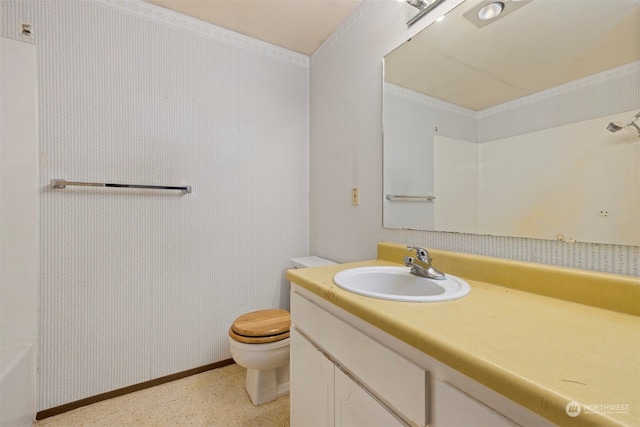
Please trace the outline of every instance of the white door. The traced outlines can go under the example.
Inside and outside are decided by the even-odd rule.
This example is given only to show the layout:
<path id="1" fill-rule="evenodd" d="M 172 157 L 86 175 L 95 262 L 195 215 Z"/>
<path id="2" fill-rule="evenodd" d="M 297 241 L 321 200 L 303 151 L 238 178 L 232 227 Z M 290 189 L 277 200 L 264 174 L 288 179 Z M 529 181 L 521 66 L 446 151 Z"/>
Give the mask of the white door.
<path id="1" fill-rule="evenodd" d="M 290 353 L 291 382 L 290 387 L 290 427 L 325 427 L 334 425 L 334 364 L 294 328 L 291 328 Z"/>

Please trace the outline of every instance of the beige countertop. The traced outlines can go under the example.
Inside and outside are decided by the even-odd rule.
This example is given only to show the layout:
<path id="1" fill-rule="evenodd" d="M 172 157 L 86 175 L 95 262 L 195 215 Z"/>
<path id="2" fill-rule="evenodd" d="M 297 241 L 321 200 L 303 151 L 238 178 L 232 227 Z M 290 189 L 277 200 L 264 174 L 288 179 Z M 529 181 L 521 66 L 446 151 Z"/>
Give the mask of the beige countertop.
<path id="1" fill-rule="evenodd" d="M 465 278 L 471 286 L 471 293 L 460 300 L 432 303 L 414 303 L 387 301 L 358 295 L 338 288 L 332 278 L 338 271 L 359 266 L 382 265 L 398 265 L 406 251 L 405 246 L 382 243 L 378 247 L 378 259 L 309 269 L 289 270 L 286 278 L 323 298 L 559 425 L 617 425 L 640 426 L 640 278 L 589 272 L 441 251 L 431 251 L 435 267 L 447 273 Z M 567 416 L 565 409 L 569 402 L 580 402 L 583 411 L 576 418 Z M 595 298 L 582 295 L 585 290 L 603 295 Z M 477 273 L 468 271 L 472 267 Z"/>

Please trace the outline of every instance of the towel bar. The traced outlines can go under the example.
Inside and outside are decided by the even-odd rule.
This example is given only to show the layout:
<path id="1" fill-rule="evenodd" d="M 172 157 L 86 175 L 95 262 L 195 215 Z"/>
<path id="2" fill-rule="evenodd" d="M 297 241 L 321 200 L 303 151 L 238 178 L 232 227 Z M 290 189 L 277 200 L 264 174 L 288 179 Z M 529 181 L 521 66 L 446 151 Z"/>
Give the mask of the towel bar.
<path id="1" fill-rule="evenodd" d="M 435 200 L 435 196 L 428 195 L 426 196 L 415 196 L 401 195 L 397 195 L 387 194 L 385 198 L 390 201 L 415 201 L 424 202 L 431 201 Z"/>
<path id="2" fill-rule="evenodd" d="M 61 179 L 51 179 L 51 187 L 55 189 L 64 189 L 68 186 L 84 186 L 101 187 L 124 188 L 152 189 L 161 190 L 179 190 L 186 194 L 190 194 L 192 190 L 191 186 L 163 186 L 147 185 L 125 184 L 103 183 L 81 182 L 74 182 Z"/>

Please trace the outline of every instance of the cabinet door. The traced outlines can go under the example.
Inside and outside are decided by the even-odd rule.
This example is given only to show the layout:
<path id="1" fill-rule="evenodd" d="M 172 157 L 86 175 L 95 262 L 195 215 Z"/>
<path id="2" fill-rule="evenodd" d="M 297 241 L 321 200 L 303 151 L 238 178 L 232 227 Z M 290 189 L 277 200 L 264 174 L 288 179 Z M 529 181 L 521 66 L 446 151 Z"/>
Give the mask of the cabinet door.
<path id="1" fill-rule="evenodd" d="M 463 426 L 486 427 L 511 427 L 519 425 L 450 384 L 437 380 L 434 383 L 434 408 L 432 414 L 434 427 L 456 427 Z"/>
<path id="2" fill-rule="evenodd" d="M 335 368 L 335 427 L 384 427 L 407 426 L 402 422 L 385 407 L 375 399 L 355 382 L 338 368 Z"/>
<path id="3" fill-rule="evenodd" d="M 294 291 L 291 295 L 292 322 L 295 327 L 328 353 L 334 360 L 369 390 L 371 390 L 394 411 L 413 424 L 422 426 L 427 424 L 427 372 L 423 369 L 393 351 Z"/>
<path id="4" fill-rule="evenodd" d="M 334 364 L 294 328 L 290 330 L 290 366 L 291 372 L 290 395 L 290 426 L 295 427 L 325 427 L 334 425 Z"/>

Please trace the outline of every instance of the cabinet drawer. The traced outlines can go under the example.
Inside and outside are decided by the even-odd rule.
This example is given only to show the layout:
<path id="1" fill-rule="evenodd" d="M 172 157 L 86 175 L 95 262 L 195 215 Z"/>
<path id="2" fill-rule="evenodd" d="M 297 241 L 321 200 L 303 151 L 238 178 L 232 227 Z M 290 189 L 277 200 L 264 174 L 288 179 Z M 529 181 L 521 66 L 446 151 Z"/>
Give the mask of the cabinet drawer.
<path id="1" fill-rule="evenodd" d="M 292 325 L 306 335 L 334 359 L 334 361 L 386 404 L 409 422 L 422 426 L 426 425 L 428 419 L 427 396 L 427 372 L 399 355 L 298 294 L 294 292 L 291 296 L 291 307 Z"/>

